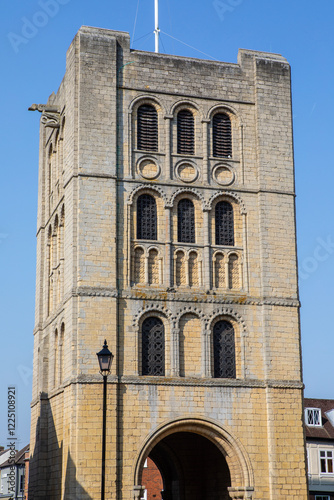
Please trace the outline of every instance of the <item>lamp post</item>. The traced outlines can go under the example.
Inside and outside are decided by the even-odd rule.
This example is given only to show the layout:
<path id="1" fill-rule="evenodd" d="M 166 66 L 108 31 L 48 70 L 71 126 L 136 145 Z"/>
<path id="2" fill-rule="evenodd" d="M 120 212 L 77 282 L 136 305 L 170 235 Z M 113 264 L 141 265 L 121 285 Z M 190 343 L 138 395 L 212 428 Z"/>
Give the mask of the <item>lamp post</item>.
<path id="1" fill-rule="evenodd" d="M 106 438 L 106 427 L 107 387 L 107 378 L 110 372 L 110 368 L 114 357 L 112 353 L 108 349 L 107 341 L 105 340 L 102 350 L 99 352 L 97 354 L 100 370 L 100 372 L 103 377 L 103 421 L 102 444 L 102 463 L 101 486 L 101 500 L 105 500 L 105 460 Z"/>

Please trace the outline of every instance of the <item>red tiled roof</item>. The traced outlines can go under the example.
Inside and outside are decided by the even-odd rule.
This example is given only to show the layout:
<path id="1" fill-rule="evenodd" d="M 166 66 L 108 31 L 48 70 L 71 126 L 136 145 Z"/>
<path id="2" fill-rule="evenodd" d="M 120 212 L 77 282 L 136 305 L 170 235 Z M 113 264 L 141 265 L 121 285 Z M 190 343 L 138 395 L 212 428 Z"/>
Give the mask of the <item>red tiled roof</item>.
<path id="1" fill-rule="evenodd" d="M 317 408 L 321 409 L 322 425 L 317 427 L 312 427 L 305 425 L 306 433 L 306 438 L 324 439 L 329 440 L 334 440 L 334 427 L 326 416 L 326 412 L 334 409 L 334 399 L 318 399 L 304 398 L 304 408 Z"/>

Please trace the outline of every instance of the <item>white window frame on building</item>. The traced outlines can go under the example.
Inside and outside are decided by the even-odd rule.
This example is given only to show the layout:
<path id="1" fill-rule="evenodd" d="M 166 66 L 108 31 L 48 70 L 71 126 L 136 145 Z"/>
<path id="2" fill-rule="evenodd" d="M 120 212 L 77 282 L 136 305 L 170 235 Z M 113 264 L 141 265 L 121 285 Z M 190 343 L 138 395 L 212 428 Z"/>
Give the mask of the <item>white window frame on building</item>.
<path id="1" fill-rule="evenodd" d="M 320 474 L 323 475 L 333 475 L 334 477 L 334 454 L 333 450 L 325 449 L 320 449 L 319 452 L 319 460 L 320 468 L 319 466 Z M 325 471 L 322 470 L 322 462 L 325 466 Z M 329 472 L 328 469 L 332 469 Z M 331 464 L 330 466 L 329 468 L 329 464 Z"/>
<path id="2" fill-rule="evenodd" d="M 315 500 L 330 500 L 330 496 L 328 495 L 315 495 Z"/>
<path id="3" fill-rule="evenodd" d="M 306 408 L 305 411 L 305 421 L 307 426 L 312 427 L 317 427 L 322 426 L 322 422 L 321 409 L 317 408 Z"/>

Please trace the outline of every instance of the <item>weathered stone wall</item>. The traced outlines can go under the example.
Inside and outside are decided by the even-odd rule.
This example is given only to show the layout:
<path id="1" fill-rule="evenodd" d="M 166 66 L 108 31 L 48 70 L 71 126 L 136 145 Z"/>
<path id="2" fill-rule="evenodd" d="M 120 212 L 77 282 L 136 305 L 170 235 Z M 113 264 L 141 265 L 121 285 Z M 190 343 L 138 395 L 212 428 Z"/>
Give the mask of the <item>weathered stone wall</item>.
<path id="1" fill-rule="evenodd" d="M 265 500 L 307 499 L 302 420 L 302 393 L 295 238 L 294 185 L 289 64 L 281 55 L 240 50 L 237 64 L 213 62 L 129 50 L 128 34 L 85 27 L 80 29 L 67 53 L 66 75 L 56 95 L 51 95 L 48 104 L 59 106 L 60 128 L 52 129 L 41 126 L 37 258 L 36 317 L 32 414 L 30 498 L 99 499 L 102 413 L 102 382 L 95 355 L 106 338 L 115 358 L 108 384 L 108 412 L 106 498 L 131 499 L 145 443 L 161 428 L 183 420 L 197 423 L 184 428 L 189 432 L 211 432 L 225 451 L 232 478 L 233 498 L 249 498 Z M 163 321 L 165 334 L 165 377 L 141 377 L 141 323 L 152 314 Z M 227 319 L 235 330 L 236 379 L 213 379 L 212 328 L 216 319 Z M 138 151 L 136 142 L 137 108 L 145 102 L 154 105 L 158 112 L 159 145 L 157 153 Z M 145 192 L 156 197 L 159 239 L 153 243 L 136 241 L 136 198 Z M 218 248 L 214 240 L 214 206 L 219 199 L 231 202 L 235 216 L 235 247 Z M 233 158 L 218 159 L 212 156 L 212 116 L 218 109 L 231 117 Z M 182 108 L 193 110 L 195 122 L 195 154 L 188 158 L 176 153 L 176 113 Z M 177 202 L 185 194 L 195 205 L 196 244 L 183 244 L 177 241 Z M 224 270 L 216 269 L 216 259 L 224 261 Z"/>

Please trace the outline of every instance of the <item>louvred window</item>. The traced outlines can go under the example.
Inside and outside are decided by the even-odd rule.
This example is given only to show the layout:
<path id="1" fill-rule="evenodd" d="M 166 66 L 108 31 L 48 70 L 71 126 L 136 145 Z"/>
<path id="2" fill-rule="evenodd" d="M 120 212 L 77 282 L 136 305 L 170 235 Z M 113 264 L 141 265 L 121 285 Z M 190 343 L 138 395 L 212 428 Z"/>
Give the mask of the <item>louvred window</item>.
<path id="1" fill-rule="evenodd" d="M 143 105 L 138 108 L 138 119 L 137 140 L 137 144 L 138 150 L 153 151 L 158 151 L 158 117 L 156 109 L 151 105 Z"/>
<path id="2" fill-rule="evenodd" d="M 194 131 L 194 118 L 192 113 L 188 110 L 181 110 L 177 116 L 177 153 L 184 155 L 193 155 L 195 150 Z"/>
<path id="3" fill-rule="evenodd" d="M 224 113 L 219 113 L 213 116 L 213 156 L 215 157 L 232 158 L 232 142 L 231 127 L 231 123 L 230 119 L 228 115 Z"/>

